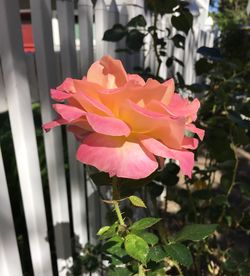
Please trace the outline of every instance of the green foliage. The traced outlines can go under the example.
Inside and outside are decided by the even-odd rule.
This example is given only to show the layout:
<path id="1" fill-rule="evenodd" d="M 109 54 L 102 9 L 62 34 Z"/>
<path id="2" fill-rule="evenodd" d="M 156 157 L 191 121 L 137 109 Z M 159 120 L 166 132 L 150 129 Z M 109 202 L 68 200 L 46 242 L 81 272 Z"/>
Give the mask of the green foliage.
<path id="1" fill-rule="evenodd" d="M 148 208 L 141 209 L 148 217 L 136 220 L 133 224 L 127 218 L 125 228 L 117 226 L 115 231 L 125 240 L 128 235 L 139 237 L 148 246 L 141 260 L 137 256 L 127 253 L 123 242 L 121 247 L 128 256 L 124 263 L 131 274 L 144 275 L 202 275 L 249 275 L 249 253 L 244 249 L 239 252 L 237 248 L 243 241 L 238 241 L 237 237 L 242 235 L 244 240 L 248 240 L 250 227 L 249 196 L 249 176 L 244 172 L 248 167 L 241 164 L 238 151 L 248 151 L 250 142 L 250 87 L 249 83 L 250 75 L 250 52 L 249 45 L 250 41 L 249 28 L 241 24 L 249 24 L 249 18 L 245 14 L 246 1 L 231 0 L 233 1 L 219 1 L 219 13 L 213 16 L 222 31 L 214 47 L 200 47 L 197 52 L 200 56 L 194 66 L 200 83 L 186 84 L 180 72 L 174 72 L 174 77 L 177 83 L 177 89 L 187 90 L 199 96 L 201 104 L 198 121 L 206 131 L 204 142 L 196 153 L 196 157 L 201 164 L 194 168 L 192 179 L 181 179 L 179 172 L 179 166 L 170 160 L 161 171 L 142 181 L 120 180 L 121 199 L 129 198 L 133 206 L 129 206 L 132 216 L 134 207 L 146 204 Z M 143 78 L 153 77 L 160 81 L 159 74 L 161 66 L 166 66 L 171 73 L 175 63 L 185 68 L 185 64 L 167 51 L 169 42 L 179 49 L 184 49 L 186 36 L 192 28 L 193 18 L 188 10 L 186 1 L 170 0 L 172 1 L 146 0 L 147 7 L 152 13 L 154 21 L 152 25 L 148 25 L 144 17 L 140 15 L 134 18 L 125 26 L 117 28 L 122 32 L 121 39 L 126 40 L 126 53 L 142 51 L 145 39 L 150 35 L 153 42 L 152 50 L 155 54 L 158 65 L 155 76 L 149 68 L 135 68 L 136 73 L 140 74 Z M 162 38 L 162 32 L 157 23 L 159 15 L 169 14 L 172 26 L 168 28 L 166 36 Z M 142 203 L 133 197 L 135 192 L 143 196 Z M 180 211 L 174 213 L 172 204 L 178 203 Z M 174 35 L 170 29 L 175 29 Z M 154 216 L 161 218 L 156 220 Z"/>
<path id="2" fill-rule="evenodd" d="M 161 218 L 147 217 L 148 218 L 144 218 L 137 221 L 129 228 L 132 230 L 143 230 L 152 226 L 157 223 L 161 220 Z"/>
<path id="3" fill-rule="evenodd" d="M 176 242 L 184 241 L 188 240 L 193 241 L 199 241 L 206 238 L 212 234 L 215 230 L 217 226 L 217 224 L 202 225 L 203 224 L 190 224 L 192 225 L 187 225 L 180 231 L 175 235 L 173 240 Z"/>
<path id="4" fill-rule="evenodd" d="M 96 245 L 87 244 L 75 258 L 72 275 L 78 275 L 101 270 L 108 275 L 182 275 L 250 275 L 248 243 L 249 241 L 250 221 L 249 200 L 250 196 L 248 166 L 240 155 L 241 151 L 248 156 L 250 140 L 250 83 L 250 51 L 249 47 L 250 39 L 248 24 L 250 19 L 245 14 L 246 1 L 234 0 L 230 1 L 220 1 L 219 13 L 213 16 L 222 31 L 215 47 L 200 47 L 197 52 L 201 57 L 195 64 L 196 72 L 202 82 L 186 85 L 180 72 L 174 72 L 178 89 L 187 90 L 199 96 L 201 104 L 198 121 L 207 132 L 203 143 L 196 153 L 197 165 L 194 169 L 191 179 L 180 177 L 179 166 L 171 160 L 165 164 L 164 168 L 144 179 L 137 180 L 125 179 L 118 179 L 120 198 L 116 200 L 121 207 L 121 214 L 125 222 L 123 226 L 116 218 L 110 226 L 103 226 L 97 234 L 101 243 Z M 147 4 L 153 15 L 154 22 L 149 24 L 141 14 L 133 18 L 125 26 L 118 23 L 105 32 L 103 39 L 112 42 L 124 41 L 126 45 L 125 49 L 116 49 L 131 54 L 143 50 L 144 41 L 150 36 L 158 67 L 154 76 L 150 68 L 134 68 L 144 79 L 151 77 L 160 81 L 159 72 L 161 66 L 168 66 L 168 72 L 172 72 L 172 66 L 176 63 L 185 68 L 185 64 L 167 51 L 169 43 L 180 49 L 184 48 L 186 36 L 192 29 L 193 19 L 185 1 L 173 0 L 146 0 Z M 9 169 L 7 175 L 10 191 L 13 196 L 14 215 L 19 235 L 18 243 L 21 251 L 22 261 L 25 265 L 25 274 L 30 275 L 28 260 L 29 249 L 25 245 L 24 215 L 22 209 L 15 162 L 10 154 L 13 150 L 10 131 L 6 124 L 6 114 L 1 114 L 1 143 L 6 165 Z M 34 112 L 45 196 L 48 194 L 47 177 L 40 118 L 39 106 L 34 106 Z M 97 186 L 111 187 L 112 181 L 108 174 L 101 172 L 94 172 L 90 177 Z M 163 30 L 159 28 L 157 22 L 161 15 L 168 13 L 174 32 L 168 27 L 166 36 L 162 37 Z M 178 203 L 181 209 L 177 212 L 173 212 L 170 202 Z M 108 198 L 112 216 L 115 216 L 112 199 Z M 106 260 L 108 264 L 105 268 L 102 260 Z M 144 207 L 135 212 L 135 207 Z M 51 210 L 47 210 L 48 219 Z M 44 200 L 49 201 L 47 195 Z"/>
<path id="5" fill-rule="evenodd" d="M 132 204 L 137 207 L 141 207 L 146 208 L 146 205 L 145 204 L 139 197 L 135 196 L 129 196 L 129 199 Z"/>
<path id="6" fill-rule="evenodd" d="M 145 240 L 134 234 L 130 234 L 125 237 L 125 249 L 128 254 L 128 255 L 137 260 L 143 264 L 146 264 L 147 257 L 149 250 L 148 244 L 147 244 Z"/>
<path id="7" fill-rule="evenodd" d="M 166 253 L 162 248 L 162 247 L 158 245 L 159 246 L 157 246 L 150 248 L 149 254 L 148 255 L 148 259 L 157 263 L 163 261 L 165 257 L 166 259 L 167 254 Z"/>
<path id="8" fill-rule="evenodd" d="M 127 34 L 127 30 L 126 29 L 123 25 L 119 24 L 115 24 L 112 28 L 112 29 L 106 31 L 104 35 L 103 40 L 105 40 L 115 42 L 120 40 Z"/>
<path id="9" fill-rule="evenodd" d="M 185 33 L 185 34 L 189 34 L 188 33 L 192 26 L 193 21 L 193 17 L 189 11 L 185 9 L 186 10 L 181 11 L 179 15 L 177 16 L 173 15 L 171 19 L 172 25 L 179 31 L 181 31 Z"/>
<path id="10" fill-rule="evenodd" d="M 193 259 L 192 261 L 192 256 L 190 250 L 184 245 L 180 243 L 171 243 L 164 247 L 165 252 L 167 256 L 171 258 L 173 260 L 183 265 L 184 266 L 189 267 L 192 265 Z"/>

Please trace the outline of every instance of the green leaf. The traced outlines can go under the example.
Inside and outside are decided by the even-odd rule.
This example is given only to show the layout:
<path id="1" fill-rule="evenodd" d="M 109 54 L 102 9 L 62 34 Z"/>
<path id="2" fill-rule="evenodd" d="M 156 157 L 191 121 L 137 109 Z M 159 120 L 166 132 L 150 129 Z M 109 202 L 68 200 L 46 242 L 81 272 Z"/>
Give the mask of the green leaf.
<path id="1" fill-rule="evenodd" d="M 178 16 L 173 15 L 171 18 L 171 22 L 172 24 L 177 30 L 185 32 L 187 35 L 188 33 L 188 32 L 191 28 L 192 27 L 193 17 L 191 13 L 187 10 L 184 10 L 183 12 L 182 10 Z"/>
<path id="2" fill-rule="evenodd" d="M 161 246 L 157 246 L 150 248 L 150 250 L 148 256 L 149 259 L 155 262 L 159 262 L 163 260 L 167 255 L 165 251 L 163 250 Z"/>
<path id="3" fill-rule="evenodd" d="M 201 75 L 209 72 L 214 66 L 214 64 L 210 62 L 208 62 L 206 58 L 202 58 L 198 60 L 195 65 L 196 74 L 199 75 Z"/>
<path id="4" fill-rule="evenodd" d="M 107 231 L 109 230 L 110 226 L 105 226 L 101 227 L 97 233 L 97 235 L 102 235 Z"/>
<path id="5" fill-rule="evenodd" d="M 127 28 L 120 24 L 115 24 L 112 28 L 104 32 L 103 40 L 107 41 L 116 42 L 122 39 L 127 33 Z"/>
<path id="6" fill-rule="evenodd" d="M 126 44 L 128 48 L 133 50 L 135 51 L 139 51 L 143 45 L 144 35 L 144 34 L 139 31 L 135 29 L 132 29 L 127 35 L 126 40 Z"/>
<path id="7" fill-rule="evenodd" d="M 159 239 L 155 234 L 148 232 L 137 232 L 139 233 L 135 233 L 142 238 L 150 245 L 154 245 L 158 243 Z"/>
<path id="8" fill-rule="evenodd" d="M 174 244 L 170 244 L 164 247 L 165 252 L 167 256 L 181 264 L 189 268 L 193 261 L 192 256 L 189 249 L 184 245 L 179 243 L 172 243 Z"/>
<path id="9" fill-rule="evenodd" d="M 118 225 L 118 224 L 116 221 L 114 224 L 109 227 L 110 228 L 106 230 L 108 231 L 103 232 L 99 239 L 102 240 L 107 239 L 113 237 L 116 233 Z"/>
<path id="10" fill-rule="evenodd" d="M 121 237 L 116 235 L 105 242 L 102 248 L 105 253 L 111 254 L 111 260 L 113 265 L 116 265 L 124 263 L 126 257 L 128 257 L 128 256 L 126 252 L 123 248 L 122 246 L 124 242 L 124 241 Z"/>
<path id="11" fill-rule="evenodd" d="M 148 252 L 149 254 L 149 247 L 147 243 L 143 239 L 138 236 L 134 234 L 128 234 L 125 238 L 125 249 L 128 255 L 144 264 L 146 263 Z"/>
<path id="12" fill-rule="evenodd" d="M 152 226 L 157 223 L 162 219 L 160 218 L 147 217 L 135 222 L 130 228 L 134 230 L 143 230 Z"/>
<path id="13" fill-rule="evenodd" d="M 141 207 L 146 208 L 146 206 L 142 200 L 143 199 L 138 198 L 140 197 L 134 196 L 129 196 L 129 199 L 132 204 L 137 207 Z"/>
<path id="14" fill-rule="evenodd" d="M 222 57 L 219 49 L 217 48 L 211 48 L 209 47 L 204 46 L 200 47 L 197 51 L 197 53 L 198 53 L 209 59 L 217 61 L 222 59 Z"/>
<path id="15" fill-rule="evenodd" d="M 183 241 L 187 240 L 194 241 L 199 241 L 203 239 L 204 239 L 210 235 L 216 230 L 217 226 L 217 224 L 192 224 L 185 226 L 183 229 L 176 234 L 173 240 L 176 242 L 179 241 Z"/>
<path id="16" fill-rule="evenodd" d="M 114 254 L 117 248 L 121 248 L 122 245 L 124 241 L 120 236 L 117 235 L 113 237 L 106 241 L 106 242 L 103 247 L 103 250 L 105 250 L 110 253 L 113 254 Z"/>
<path id="17" fill-rule="evenodd" d="M 114 267 L 116 268 L 113 268 L 108 271 L 108 275 L 111 276 L 127 276 L 131 275 L 131 271 L 130 271 L 126 268 L 118 267 Z"/>
<path id="18" fill-rule="evenodd" d="M 136 26 L 144 27 L 148 24 L 147 23 L 143 15 L 139 15 L 137 16 L 136 16 L 130 20 L 127 24 L 128 27 L 138 27 Z"/>

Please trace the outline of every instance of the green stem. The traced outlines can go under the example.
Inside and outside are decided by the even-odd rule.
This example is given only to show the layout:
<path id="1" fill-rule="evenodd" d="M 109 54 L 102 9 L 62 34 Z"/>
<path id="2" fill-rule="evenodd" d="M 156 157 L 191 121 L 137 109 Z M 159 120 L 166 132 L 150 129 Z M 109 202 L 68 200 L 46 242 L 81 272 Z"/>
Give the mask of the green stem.
<path id="1" fill-rule="evenodd" d="M 118 180 L 115 176 L 112 181 L 112 188 L 113 202 L 114 208 L 120 225 L 125 226 L 127 226 L 126 225 L 122 216 L 121 210 L 120 209 L 118 200 L 120 200 L 120 193 L 119 189 Z"/>
<path id="2" fill-rule="evenodd" d="M 115 211 L 120 225 L 125 226 L 126 226 L 122 216 L 121 211 L 119 207 L 119 203 L 116 201 L 115 200 L 113 204 L 114 204 Z"/>

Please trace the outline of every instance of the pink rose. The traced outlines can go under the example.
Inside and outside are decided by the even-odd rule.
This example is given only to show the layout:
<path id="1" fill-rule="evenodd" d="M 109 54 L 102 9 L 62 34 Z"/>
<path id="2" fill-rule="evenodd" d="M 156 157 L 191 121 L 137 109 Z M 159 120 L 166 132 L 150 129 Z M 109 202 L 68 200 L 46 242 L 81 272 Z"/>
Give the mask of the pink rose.
<path id="1" fill-rule="evenodd" d="M 55 100 L 62 103 L 54 104 L 53 107 L 60 117 L 54 121 L 46 124 L 42 127 L 47 131 L 56 126 L 67 125 L 69 131 L 73 132 L 76 138 L 81 142 L 77 152 L 77 159 L 83 163 L 94 166 L 101 171 L 108 172 L 110 176 L 114 176 L 137 179 L 146 177 L 155 171 L 158 167 L 156 156 L 163 158 L 169 158 L 177 160 L 183 173 L 191 177 L 192 170 L 194 163 L 194 154 L 190 151 L 196 148 L 198 144 L 198 139 L 185 136 L 187 131 L 195 133 L 203 140 L 204 132 L 191 123 L 196 120 L 196 115 L 200 105 L 197 99 L 190 102 L 174 92 L 174 81 L 171 79 L 163 83 L 150 79 L 145 82 L 140 76 L 126 73 L 120 61 L 115 60 L 108 56 L 104 56 L 101 60 L 94 63 L 90 68 L 86 76 L 81 80 L 67 78 L 57 89 L 51 90 L 51 97 Z"/>

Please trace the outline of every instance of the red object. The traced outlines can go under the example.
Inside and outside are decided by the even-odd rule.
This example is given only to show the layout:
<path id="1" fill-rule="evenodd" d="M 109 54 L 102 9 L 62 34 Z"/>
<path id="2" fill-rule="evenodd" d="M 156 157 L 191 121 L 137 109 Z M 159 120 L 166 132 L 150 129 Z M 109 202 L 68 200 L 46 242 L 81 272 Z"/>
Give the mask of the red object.
<path id="1" fill-rule="evenodd" d="M 31 24 L 22 24 L 22 29 L 23 43 L 24 51 L 27 52 L 35 52 L 35 48 L 33 36 L 32 28 Z"/>

